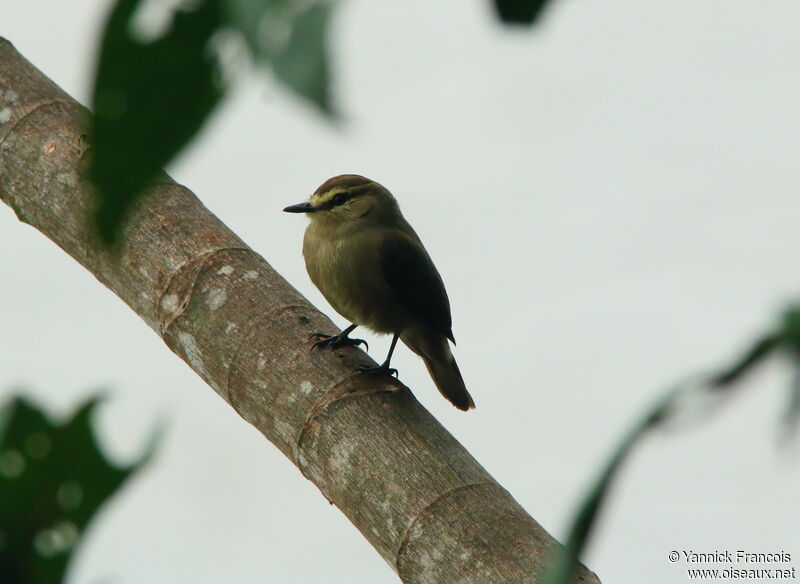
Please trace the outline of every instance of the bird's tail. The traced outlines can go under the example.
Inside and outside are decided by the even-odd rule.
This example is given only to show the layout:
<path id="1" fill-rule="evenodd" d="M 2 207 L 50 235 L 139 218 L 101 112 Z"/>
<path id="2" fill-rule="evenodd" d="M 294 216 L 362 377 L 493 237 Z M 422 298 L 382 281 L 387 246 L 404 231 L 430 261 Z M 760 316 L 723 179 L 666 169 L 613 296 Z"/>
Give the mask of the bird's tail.
<path id="1" fill-rule="evenodd" d="M 475 408 L 474 402 L 467 390 L 459 369 L 455 360 L 445 341 L 446 350 L 445 354 L 434 358 L 422 355 L 423 360 L 435 384 L 443 396 L 451 402 L 458 409 L 465 411 Z"/>

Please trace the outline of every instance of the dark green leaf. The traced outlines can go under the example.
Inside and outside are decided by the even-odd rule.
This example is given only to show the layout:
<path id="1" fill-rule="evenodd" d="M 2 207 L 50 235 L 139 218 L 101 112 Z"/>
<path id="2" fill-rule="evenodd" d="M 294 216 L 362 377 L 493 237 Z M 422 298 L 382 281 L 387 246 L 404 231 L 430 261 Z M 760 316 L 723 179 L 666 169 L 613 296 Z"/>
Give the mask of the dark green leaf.
<path id="1" fill-rule="evenodd" d="M 720 389 L 739 380 L 745 374 L 752 370 L 752 368 L 761 363 L 776 350 L 779 346 L 785 342 L 784 336 L 780 334 L 769 335 L 755 342 L 749 351 L 739 360 L 735 364 L 713 378 L 712 383 Z"/>
<path id="2" fill-rule="evenodd" d="M 501 20 L 506 23 L 529 25 L 534 23 L 541 15 L 543 10 L 549 1 L 545 0 L 494 0 L 494 6 Z"/>
<path id="3" fill-rule="evenodd" d="M 140 0 L 118 0 L 108 20 L 102 38 L 93 94 L 94 119 L 91 136 L 93 147 L 90 174 L 98 189 L 97 221 L 100 233 L 107 243 L 115 239 L 126 212 L 142 189 L 197 133 L 222 96 L 219 70 L 208 43 L 222 22 L 219 0 L 203 0 L 192 10 L 176 9 L 164 35 L 154 39 L 140 39 L 132 20 L 140 6 Z"/>
<path id="4" fill-rule="evenodd" d="M 798 426 L 800 423 L 800 367 L 795 365 L 794 376 L 789 388 L 789 395 L 788 404 L 783 419 L 782 438 L 787 441 L 796 435 Z"/>
<path id="5" fill-rule="evenodd" d="M 98 398 L 91 399 L 78 409 L 71 419 L 61 422 L 52 422 L 37 406 L 22 398 L 14 398 L 3 407 L 0 431 L 0 582 L 24 584 L 57 584 L 63 581 L 64 572 L 96 511 L 151 454 L 154 442 L 143 457 L 131 467 L 121 467 L 110 464 L 102 453 L 91 428 L 90 419 L 98 403 Z"/>
<path id="6" fill-rule="evenodd" d="M 783 315 L 780 339 L 786 349 L 793 353 L 795 358 L 800 357 L 800 307 L 794 306 L 786 310 Z"/>
<path id="7" fill-rule="evenodd" d="M 579 563 L 579 557 L 586 545 L 603 503 L 620 468 L 635 446 L 647 432 L 668 416 L 676 403 L 687 394 L 687 390 L 696 391 L 694 387 L 689 388 L 682 386 L 668 393 L 628 432 L 605 466 L 583 501 L 573 519 L 565 545 L 556 553 L 551 566 L 544 580 L 545 584 L 572 584 L 575 580 Z"/>
<path id="8" fill-rule="evenodd" d="M 256 60 L 271 67 L 278 80 L 302 97 L 308 100 L 330 116 L 333 112 L 329 92 L 329 74 L 327 48 L 327 33 L 332 7 L 329 1 L 322 0 L 312 1 L 290 0 L 223 0 L 227 15 L 230 21 L 244 36 Z"/>
<path id="9" fill-rule="evenodd" d="M 735 383 L 783 345 L 791 336 L 791 331 L 799 332 L 800 319 L 795 320 L 789 313 L 785 316 L 783 330 L 765 336 L 754 343 L 750 349 L 732 365 L 721 372 L 682 384 L 666 393 L 626 435 L 605 466 L 576 513 L 571 525 L 565 546 L 558 551 L 544 581 L 548 584 L 572 584 L 575 580 L 580 555 L 587 543 L 593 527 L 616 474 L 633 449 L 649 431 L 678 416 L 688 410 L 697 411 L 708 404 L 708 399 L 728 394 Z M 794 408 L 800 408 L 795 402 Z"/>
<path id="10" fill-rule="evenodd" d="M 329 73 L 325 43 L 327 26 L 330 17 L 331 5 L 324 3 L 313 6 L 299 14 L 295 20 L 289 41 L 285 49 L 276 53 L 271 59 L 274 71 L 277 77 L 298 94 L 308 99 L 329 114 L 333 113 L 329 92 Z"/>
<path id="11" fill-rule="evenodd" d="M 789 395 L 788 404 L 784 416 L 783 438 L 787 440 L 794 437 L 800 424 L 800 307 L 794 306 L 784 312 L 781 330 L 781 340 L 790 357 L 794 360 L 794 376 L 789 388 Z"/>

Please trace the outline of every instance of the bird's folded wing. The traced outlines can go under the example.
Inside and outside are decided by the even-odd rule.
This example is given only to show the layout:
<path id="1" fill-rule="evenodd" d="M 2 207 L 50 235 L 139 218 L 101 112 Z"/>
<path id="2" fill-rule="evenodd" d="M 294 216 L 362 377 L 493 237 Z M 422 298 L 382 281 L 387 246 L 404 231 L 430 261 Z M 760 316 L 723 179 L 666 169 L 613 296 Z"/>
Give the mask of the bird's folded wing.
<path id="1" fill-rule="evenodd" d="M 422 245 L 401 231 L 393 231 L 382 240 L 380 253 L 382 273 L 386 281 L 399 302 L 423 323 L 454 341 L 449 301 L 441 278 L 432 261 Z"/>

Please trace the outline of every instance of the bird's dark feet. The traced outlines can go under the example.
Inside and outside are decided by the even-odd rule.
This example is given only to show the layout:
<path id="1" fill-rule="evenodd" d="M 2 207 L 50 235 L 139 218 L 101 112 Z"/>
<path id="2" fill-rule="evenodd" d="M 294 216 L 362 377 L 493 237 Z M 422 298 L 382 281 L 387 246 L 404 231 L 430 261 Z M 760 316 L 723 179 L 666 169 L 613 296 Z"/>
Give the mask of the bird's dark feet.
<path id="1" fill-rule="evenodd" d="M 348 334 L 343 332 L 336 335 L 328 335 L 318 332 L 310 335 L 310 338 L 318 339 L 312 344 L 312 350 L 319 347 L 326 347 L 335 348 L 345 346 L 352 346 L 357 347 L 362 344 L 366 347 L 367 351 L 369 348 L 368 343 L 362 339 L 348 337 Z"/>
<path id="2" fill-rule="evenodd" d="M 398 377 L 398 371 L 394 368 L 390 368 L 388 363 L 384 362 L 383 364 L 377 366 L 363 365 L 358 366 L 355 370 L 363 374 L 373 376 L 385 375 Z"/>

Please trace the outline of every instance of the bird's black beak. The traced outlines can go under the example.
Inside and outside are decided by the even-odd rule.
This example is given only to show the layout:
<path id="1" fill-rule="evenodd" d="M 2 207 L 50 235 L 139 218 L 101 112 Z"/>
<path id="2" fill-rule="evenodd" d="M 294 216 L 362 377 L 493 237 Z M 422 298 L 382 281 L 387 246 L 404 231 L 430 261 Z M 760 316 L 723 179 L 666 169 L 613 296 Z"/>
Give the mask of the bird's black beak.
<path id="1" fill-rule="evenodd" d="M 304 202 L 306 203 L 302 203 L 289 206 L 283 209 L 284 212 L 295 213 L 310 213 L 316 210 L 309 202 Z"/>

